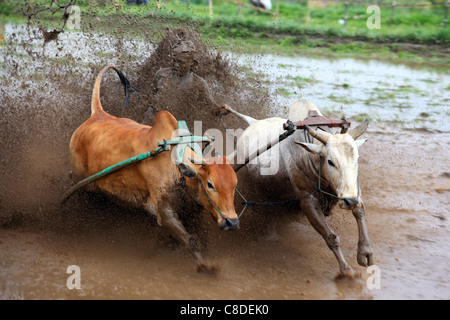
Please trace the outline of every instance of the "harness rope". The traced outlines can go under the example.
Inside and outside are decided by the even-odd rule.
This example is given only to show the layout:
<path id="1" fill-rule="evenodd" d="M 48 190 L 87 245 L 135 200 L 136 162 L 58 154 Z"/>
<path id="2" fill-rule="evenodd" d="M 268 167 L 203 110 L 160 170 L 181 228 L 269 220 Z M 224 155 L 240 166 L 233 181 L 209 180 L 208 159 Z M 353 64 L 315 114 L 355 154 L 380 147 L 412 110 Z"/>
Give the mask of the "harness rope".
<path id="1" fill-rule="evenodd" d="M 220 215 L 224 220 L 226 220 L 225 216 L 223 214 L 220 210 L 215 204 L 212 200 L 207 193 L 205 188 L 204 187 L 202 182 L 200 178 L 199 180 L 200 184 L 206 196 L 209 201 Z"/>
<path id="2" fill-rule="evenodd" d="M 131 158 L 109 167 L 79 182 L 63 194 L 62 199 L 63 204 L 75 191 L 88 184 L 120 169 L 143 160 L 153 157 L 162 152 L 170 150 L 170 145 L 174 145 L 185 144 L 182 153 L 182 158 L 184 158 L 184 153 L 187 146 L 188 146 L 196 153 L 195 149 L 189 144 L 195 142 L 209 142 L 215 139 L 207 137 L 183 136 L 168 141 L 163 138 L 163 142 L 157 142 L 158 148 Z M 291 204 L 297 201 L 317 193 L 319 194 L 319 201 L 322 202 L 320 196 L 322 193 L 340 200 L 344 200 L 336 195 L 335 195 L 322 190 L 321 185 L 322 158 L 321 157 L 318 174 L 318 184 L 316 190 L 300 197 L 296 197 L 285 200 L 269 202 L 265 202 L 247 201 L 237 188 L 234 189 L 242 199 L 241 203 L 244 207 L 238 216 L 238 220 L 249 206 L 251 208 L 257 206 Z M 208 200 L 224 220 L 227 220 L 223 214 L 209 196 L 201 180 L 199 179 L 202 188 Z M 280 135 L 279 143 L 293 133 L 294 130 L 291 123 L 290 127 L 284 134 Z M 187 128 L 185 124 L 181 120 L 179 123 L 179 128 Z M 360 194 L 359 179 L 358 179 L 358 198 Z M 316 172 L 318 172 L 310 157 L 309 158 Z M 311 139 L 304 139 L 309 141 Z"/>
<path id="3" fill-rule="evenodd" d="M 321 186 L 321 182 L 322 176 L 321 177 L 322 165 L 322 159 L 321 157 L 319 168 L 319 177 L 317 186 L 316 190 L 305 195 L 300 197 L 295 197 L 285 200 L 269 202 L 265 202 L 247 201 L 237 189 L 235 189 L 240 196 L 244 200 L 240 203 L 245 206 L 244 207 L 239 216 L 240 217 L 246 209 L 247 207 L 251 208 L 257 206 L 264 206 L 277 205 L 292 204 L 299 200 L 306 198 L 312 195 L 317 193 L 319 196 L 319 202 L 323 205 L 323 201 L 320 195 L 323 194 L 333 197 L 339 200 L 344 200 L 344 199 L 326 191 L 322 190 Z M 360 195 L 359 173 L 357 178 L 358 188 L 358 199 Z"/>
<path id="4" fill-rule="evenodd" d="M 112 166 L 108 167 L 93 175 L 80 181 L 73 186 L 64 193 L 61 198 L 61 202 L 62 204 L 77 190 L 103 177 L 121 169 L 128 166 L 149 158 L 154 157 L 160 153 L 166 151 L 170 150 L 170 147 L 165 139 L 160 145 L 160 146 L 153 150 L 146 152 L 123 161 Z"/>
<path id="5" fill-rule="evenodd" d="M 326 181 L 322 176 L 322 164 L 324 158 L 320 157 L 319 171 L 316 167 L 310 156 L 308 157 L 313 168 L 318 175 L 318 182 L 316 190 L 305 195 L 300 197 L 295 197 L 284 200 L 268 202 L 247 201 L 237 189 L 236 190 L 239 195 L 243 200 L 241 203 L 244 207 L 239 216 L 240 217 L 247 208 L 247 207 L 252 208 L 256 206 L 264 206 L 277 205 L 292 204 L 299 200 L 306 198 L 312 195 L 317 193 L 319 197 L 319 202 L 323 205 L 323 200 L 319 195 L 324 194 L 333 197 L 339 200 L 343 200 L 343 199 L 334 194 L 322 190 L 321 183 L 322 178 Z M 304 130 L 305 140 L 311 143 L 313 142 L 310 135 L 307 132 L 307 130 Z M 358 199 L 360 195 L 359 173 L 358 174 L 357 182 L 358 186 Z"/>
<path id="6" fill-rule="evenodd" d="M 174 139 L 169 140 L 163 139 L 163 141 L 156 142 L 158 147 L 153 150 L 140 154 L 106 168 L 97 173 L 86 178 L 78 182 L 64 193 L 61 198 L 61 205 L 77 190 L 103 177 L 119 170 L 123 168 L 141 161 L 155 156 L 162 152 L 171 150 L 171 145 L 184 145 L 183 155 L 185 149 L 188 144 L 195 153 L 195 149 L 189 144 L 203 142 L 209 143 L 215 139 L 212 137 L 192 136 L 187 128 L 185 121 L 178 121 L 178 129 L 185 130 L 190 134 L 188 135 L 184 135 Z"/>
<path id="7" fill-rule="evenodd" d="M 275 201 L 269 202 L 265 202 L 247 201 L 237 189 L 236 190 L 241 197 L 244 201 L 240 203 L 245 206 L 244 208 L 239 216 L 239 218 L 247 207 L 264 206 L 277 205 L 292 204 L 299 200 L 306 198 L 314 194 L 319 193 L 319 201 L 321 201 L 320 194 L 325 194 L 331 196 L 340 200 L 344 200 L 336 195 L 335 195 L 322 190 L 321 185 L 321 178 L 322 180 L 321 174 L 322 162 L 321 160 L 319 168 L 319 179 L 316 190 L 307 194 L 303 196 L 290 198 L 286 200 Z M 359 181 L 358 183 L 358 189 L 359 187 Z M 358 191 L 358 197 L 359 195 L 359 189 Z"/>
<path id="8" fill-rule="evenodd" d="M 199 180 L 202 188 L 206 196 L 209 201 L 225 221 L 227 219 L 220 210 L 215 204 L 209 196 L 206 191 L 201 180 Z M 250 205 L 243 196 L 236 187 L 235 190 L 238 194 L 245 202 L 242 202 L 242 204 L 246 204 L 245 205 L 241 212 L 238 216 L 238 220 L 244 212 L 248 205 L 249 207 Z"/>

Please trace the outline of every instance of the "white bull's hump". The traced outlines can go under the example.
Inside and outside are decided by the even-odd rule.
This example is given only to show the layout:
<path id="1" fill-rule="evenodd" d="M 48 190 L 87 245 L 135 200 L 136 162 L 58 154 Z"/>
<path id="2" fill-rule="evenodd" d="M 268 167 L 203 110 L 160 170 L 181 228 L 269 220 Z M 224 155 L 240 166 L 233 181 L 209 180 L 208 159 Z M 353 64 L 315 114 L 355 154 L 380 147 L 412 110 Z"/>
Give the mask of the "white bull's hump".
<path id="1" fill-rule="evenodd" d="M 318 108 L 313 103 L 306 100 L 300 100 L 295 102 L 291 105 L 289 109 L 288 118 L 289 120 L 294 122 L 298 121 L 302 121 L 308 117 L 308 111 L 313 110 L 317 111 L 320 116 L 322 116 L 322 114 Z"/>
<path id="2" fill-rule="evenodd" d="M 269 143 L 274 138 L 278 136 L 284 132 L 283 125 L 288 121 L 285 118 L 274 117 L 255 121 L 243 132 L 237 143 L 237 149 L 239 154 L 248 154 L 254 152 L 258 148 L 265 144 Z M 308 112 L 311 110 L 315 110 L 319 115 L 323 115 L 318 108 L 312 102 L 305 100 L 299 100 L 290 105 L 288 115 L 288 119 L 292 121 L 301 121 L 308 117 Z M 268 154 L 263 154 L 262 156 L 266 157 L 270 155 L 271 157 L 275 156 L 274 152 L 268 152 Z M 287 148 L 290 149 L 291 145 Z M 317 140 L 315 143 L 319 143 Z"/>

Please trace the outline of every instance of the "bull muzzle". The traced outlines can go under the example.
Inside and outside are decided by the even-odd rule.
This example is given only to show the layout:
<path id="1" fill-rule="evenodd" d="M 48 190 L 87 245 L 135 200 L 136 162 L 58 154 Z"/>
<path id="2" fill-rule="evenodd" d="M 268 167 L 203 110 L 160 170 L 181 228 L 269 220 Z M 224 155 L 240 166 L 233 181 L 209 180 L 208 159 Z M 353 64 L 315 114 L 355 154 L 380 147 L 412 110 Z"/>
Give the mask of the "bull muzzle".
<path id="1" fill-rule="evenodd" d="M 351 210 L 357 208 L 359 204 L 359 199 L 357 198 L 344 198 L 342 199 L 343 203 L 341 203 L 341 208 L 346 209 L 347 209 Z"/>
<path id="2" fill-rule="evenodd" d="M 234 230 L 239 228 L 240 226 L 239 218 L 233 219 L 226 218 L 222 220 L 222 223 L 220 227 L 223 230 Z"/>

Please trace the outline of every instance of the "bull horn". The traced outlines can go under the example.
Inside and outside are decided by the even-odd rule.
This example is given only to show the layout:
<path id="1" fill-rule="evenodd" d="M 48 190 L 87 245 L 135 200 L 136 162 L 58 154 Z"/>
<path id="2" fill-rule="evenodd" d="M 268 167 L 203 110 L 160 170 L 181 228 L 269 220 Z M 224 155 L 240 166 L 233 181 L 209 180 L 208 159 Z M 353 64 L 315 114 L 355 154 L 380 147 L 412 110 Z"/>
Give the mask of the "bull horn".
<path id="1" fill-rule="evenodd" d="M 354 141 L 355 140 L 359 137 L 366 131 L 368 127 L 369 121 L 367 118 L 362 124 L 351 130 L 348 134 L 353 137 Z"/>
<path id="2" fill-rule="evenodd" d="M 305 127 L 308 131 L 309 134 L 321 142 L 325 145 L 327 144 L 329 138 L 329 134 L 321 130 L 315 130 L 310 127 L 306 125 Z"/>
<path id="3" fill-rule="evenodd" d="M 213 145 L 208 143 L 203 149 L 202 152 L 203 156 L 209 157 L 207 156 L 209 155 L 211 151 L 214 147 Z"/>
<path id="4" fill-rule="evenodd" d="M 198 165 L 202 165 L 202 166 L 206 165 L 206 163 L 205 159 L 201 158 L 200 160 L 200 158 L 196 158 L 188 157 L 189 161 L 193 163 L 194 164 Z"/>

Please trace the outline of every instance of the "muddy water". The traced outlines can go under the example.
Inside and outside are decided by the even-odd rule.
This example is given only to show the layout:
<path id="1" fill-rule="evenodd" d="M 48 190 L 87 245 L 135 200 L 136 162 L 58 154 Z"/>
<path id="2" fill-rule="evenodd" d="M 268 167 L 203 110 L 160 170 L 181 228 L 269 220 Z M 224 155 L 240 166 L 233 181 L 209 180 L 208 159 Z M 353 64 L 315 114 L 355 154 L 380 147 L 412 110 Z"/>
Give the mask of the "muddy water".
<path id="1" fill-rule="evenodd" d="M 375 253 L 375 262 L 381 270 L 381 288 L 369 290 L 365 282 L 369 275 L 356 263 L 357 227 L 352 215 L 338 208 L 329 219 L 330 226 L 340 235 L 344 254 L 349 263 L 361 273 L 361 279 L 350 281 L 334 281 L 338 268 L 334 256 L 305 218 L 292 207 L 247 211 L 242 218 L 240 231 L 222 232 L 208 216 L 199 214 L 187 228 L 201 240 L 206 259 L 219 267 L 220 272 L 213 276 L 196 273 L 193 259 L 184 248 L 173 242 L 151 217 L 140 211 L 123 210 L 100 196 L 80 193 L 74 196 L 65 207 L 58 206 L 58 195 L 70 186 L 68 152 L 68 142 L 73 131 L 88 117 L 92 81 L 101 66 L 112 63 L 123 67 L 131 80 L 137 80 L 140 68 L 151 55 L 154 47 L 132 39 L 121 40 L 99 35 L 80 35 L 74 43 L 72 34 L 63 34 L 59 43 L 48 43 L 44 53 L 39 41 L 29 41 L 24 33 L 25 48 L 20 46 L 9 57 L 2 50 L 0 144 L 2 155 L 0 162 L 0 298 L 5 299 L 263 299 L 450 299 L 449 207 L 450 171 L 448 166 L 450 138 L 448 123 L 448 76 L 444 73 L 408 69 L 404 67 L 352 60 L 325 60 L 302 57 L 296 60 L 280 57 L 230 57 L 239 64 L 233 70 L 238 78 L 258 77 L 256 82 L 247 81 L 243 87 L 255 85 L 241 96 L 232 88 L 221 88 L 218 78 L 210 77 L 219 101 L 227 93 L 237 109 L 252 114 L 251 104 L 266 102 L 266 114 L 285 115 L 283 107 L 301 95 L 331 113 L 338 111 L 341 103 L 334 101 L 348 97 L 344 112 L 355 120 L 366 114 L 373 120 L 366 135 L 367 141 L 361 149 L 361 186 L 367 209 L 368 227 Z M 102 90 L 103 103 L 110 113 L 119 114 L 124 98 L 115 78 L 106 76 Z M 81 290 L 69 290 L 66 285 L 69 265 L 78 265 L 81 271 Z M 375 82 L 391 80 L 377 84 L 388 91 L 382 103 L 366 104 L 367 98 L 380 99 Z M 402 114 L 394 106 L 407 99 L 411 106 Z M 131 54 L 142 47 L 143 56 L 124 59 L 124 53 Z M 416 104 L 417 100 L 435 109 L 421 110 Z M 398 114 L 398 121 L 390 121 L 389 113 Z M 368 69 L 374 80 L 363 76 Z M 131 102 L 141 108 L 137 99 Z"/>
<path id="2" fill-rule="evenodd" d="M 313 101 L 328 113 L 341 114 L 357 119 L 363 119 L 368 118 L 377 122 L 412 129 L 426 129 L 441 132 L 449 132 L 450 127 L 447 121 L 450 114 L 450 78 L 448 74 L 448 69 L 430 70 L 377 61 L 368 61 L 352 59 L 321 59 L 302 56 L 294 58 L 267 55 L 263 57 L 249 56 L 234 57 L 240 64 L 250 67 L 252 71 L 260 76 L 262 80 L 268 83 L 271 94 L 278 96 L 278 105 L 287 106 L 295 99 L 304 99 Z M 272 112 L 285 115 L 284 109 L 278 107 Z"/>

